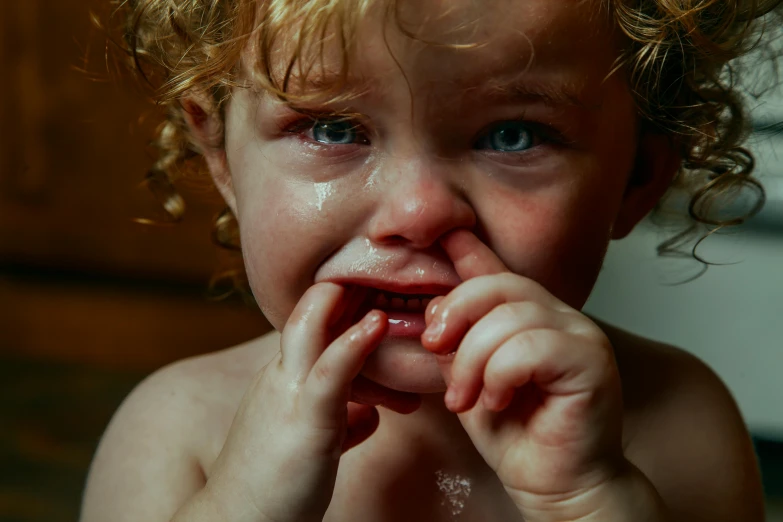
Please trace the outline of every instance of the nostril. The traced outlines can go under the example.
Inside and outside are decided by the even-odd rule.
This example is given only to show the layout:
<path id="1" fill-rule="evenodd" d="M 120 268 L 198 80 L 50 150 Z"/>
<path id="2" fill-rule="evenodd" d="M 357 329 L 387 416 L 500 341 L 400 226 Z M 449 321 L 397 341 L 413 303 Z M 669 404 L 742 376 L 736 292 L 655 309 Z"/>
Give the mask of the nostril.
<path id="1" fill-rule="evenodd" d="M 434 245 L 442 235 L 453 229 L 473 227 L 476 217 L 472 207 L 469 203 L 450 182 L 431 176 L 418 175 L 402 183 L 396 183 L 380 196 L 379 205 L 370 222 L 368 232 L 372 240 L 380 244 L 411 247 L 421 249 Z"/>

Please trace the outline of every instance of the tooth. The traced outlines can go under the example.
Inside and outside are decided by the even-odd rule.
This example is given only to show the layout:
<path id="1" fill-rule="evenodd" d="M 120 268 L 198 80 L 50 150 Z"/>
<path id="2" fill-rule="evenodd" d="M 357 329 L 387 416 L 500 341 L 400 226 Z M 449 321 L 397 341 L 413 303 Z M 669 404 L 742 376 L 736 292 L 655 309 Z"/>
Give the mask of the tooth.
<path id="1" fill-rule="evenodd" d="M 426 309 L 432 300 L 432 298 L 422 298 L 421 300 L 421 304 L 424 309 L 426 310 Z"/>
<path id="2" fill-rule="evenodd" d="M 398 298 L 396 297 L 391 299 L 391 302 L 392 308 L 405 308 L 405 302 L 402 298 Z"/>
<path id="3" fill-rule="evenodd" d="M 376 299 L 375 305 L 378 307 L 384 307 L 388 305 L 389 301 L 385 295 L 381 293 Z"/>
<path id="4" fill-rule="evenodd" d="M 421 305 L 421 301 L 419 299 L 413 298 L 412 299 L 408 299 L 406 305 L 409 310 L 417 310 L 419 309 Z"/>

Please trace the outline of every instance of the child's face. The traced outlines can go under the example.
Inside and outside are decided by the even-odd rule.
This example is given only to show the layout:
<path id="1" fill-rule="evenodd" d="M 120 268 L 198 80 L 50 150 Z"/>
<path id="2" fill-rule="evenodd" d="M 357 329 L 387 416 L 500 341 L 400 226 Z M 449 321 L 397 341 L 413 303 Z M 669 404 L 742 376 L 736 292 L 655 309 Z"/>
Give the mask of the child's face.
<path id="1" fill-rule="evenodd" d="M 239 221 L 248 277 L 260 307 L 279 330 L 306 289 L 318 281 L 359 282 L 372 287 L 398 287 L 405 292 L 444 293 L 461 282 L 437 242 L 447 232 L 461 227 L 473 229 L 515 273 L 534 279 L 570 306 L 580 309 L 592 288 L 613 230 L 626 232 L 649 208 L 629 210 L 629 181 L 637 161 L 638 125 L 631 96 L 621 74 L 609 76 L 617 51 L 601 11 L 593 3 L 574 0 L 521 0 L 403 2 L 402 19 L 421 26 L 420 39 L 450 43 L 483 42 L 471 50 L 419 43 L 399 33 L 392 21 L 383 32 L 380 15 L 363 22 L 357 55 L 351 58 L 351 76 L 366 83 L 367 94 L 341 106 L 310 107 L 322 113 L 346 109 L 359 115 L 351 124 L 324 119 L 317 125 L 268 96 L 237 89 L 226 111 L 225 160 L 218 153 L 207 153 L 212 174 L 230 171 L 231 184 L 221 186 Z M 393 388 L 412 391 L 438 391 L 444 387 L 436 364 L 413 337 L 388 338 L 365 366 L 365 376 Z"/>

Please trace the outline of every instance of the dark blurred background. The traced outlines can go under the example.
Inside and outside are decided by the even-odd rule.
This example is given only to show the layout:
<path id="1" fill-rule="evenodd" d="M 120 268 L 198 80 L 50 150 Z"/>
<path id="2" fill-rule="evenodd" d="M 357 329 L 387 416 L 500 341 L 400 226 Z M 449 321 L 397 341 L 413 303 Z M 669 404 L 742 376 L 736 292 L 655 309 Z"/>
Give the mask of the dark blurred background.
<path id="1" fill-rule="evenodd" d="M 76 521 L 87 467 L 102 431 L 124 396 L 148 373 L 174 360 L 227 347 L 264 333 L 269 328 L 258 311 L 234 298 L 219 302 L 209 298 L 206 284 L 224 260 L 210 240 L 211 223 L 222 205 L 205 180 L 191 179 L 179 184 L 188 206 L 183 222 L 173 226 L 140 226 L 133 218 L 161 216 L 157 204 L 141 184 L 154 156 L 147 144 L 159 120 L 152 105 L 126 75 L 108 81 L 115 59 L 106 59 L 106 36 L 92 26 L 87 12 L 106 13 L 106 0 L 5 0 L 0 7 L 0 339 L 0 522 Z M 696 282 L 678 286 L 669 285 L 691 268 L 673 268 L 654 256 L 660 231 L 645 225 L 629 239 L 613 246 L 588 311 L 634 331 L 689 348 L 715 368 L 736 396 L 756 438 L 770 506 L 770 520 L 783 520 L 783 449 L 783 412 L 778 373 L 783 366 L 781 303 L 783 293 L 783 176 L 782 147 L 783 102 L 774 108 L 756 102 L 760 116 L 755 144 L 764 160 L 761 174 L 771 189 L 768 209 L 744 231 L 741 244 L 734 236 L 711 245 L 725 259 L 743 263 L 712 269 Z"/>
<path id="2" fill-rule="evenodd" d="M 183 222 L 173 226 L 146 226 L 135 223 L 133 217 L 161 217 L 157 204 L 141 184 L 153 158 L 148 142 L 158 121 L 153 107 L 127 77 L 108 82 L 104 35 L 90 24 L 89 9 L 106 14 L 106 0 L 7 0 L 0 5 L 0 243 L 0 521 L 75 521 L 86 470 L 99 437 L 123 397 L 148 373 L 172 361 L 236 344 L 268 330 L 261 313 L 233 298 L 220 303 L 208 298 L 207 284 L 221 261 L 211 241 L 211 223 L 221 205 L 202 179 L 189 181 L 180 186 L 188 206 Z"/>

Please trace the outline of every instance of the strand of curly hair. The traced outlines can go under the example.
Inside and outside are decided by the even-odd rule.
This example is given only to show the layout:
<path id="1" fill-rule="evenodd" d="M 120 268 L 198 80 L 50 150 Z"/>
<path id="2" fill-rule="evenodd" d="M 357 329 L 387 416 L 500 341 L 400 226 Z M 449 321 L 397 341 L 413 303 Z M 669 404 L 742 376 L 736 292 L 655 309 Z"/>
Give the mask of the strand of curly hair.
<path id="1" fill-rule="evenodd" d="M 736 83 L 734 60 L 760 45 L 770 20 L 780 20 L 783 0 L 601 0 L 602 12 L 608 14 L 623 33 L 625 42 L 615 70 L 626 73 L 641 119 L 648 128 L 671 135 L 683 161 L 672 188 L 689 193 L 690 202 L 686 211 L 693 223 L 658 248 L 664 256 L 676 245 L 681 247 L 683 239 L 704 230 L 702 240 L 723 227 L 741 224 L 761 210 L 765 191 L 753 176 L 754 158 L 742 145 L 749 133 L 749 124 Z M 198 162 L 200 152 L 188 135 L 179 98 L 193 88 L 209 94 L 220 110 L 238 83 L 236 75 L 241 52 L 252 38 L 260 50 L 257 69 L 260 86 L 285 99 L 291 98 L 289 79 L 306 77 L 323 49 L 327 28 L 338 26 L 345 64 L 350 53 L 360 18 L 375 2 L 386 2 L 388 12 L 396 12 L 397 0 L 169 0 L 121 0 L 115 12 L 124 16 L 123 49 L 132 70 L 154 87 L 157 103 L 167 110 L 156 141 L 160 156 L 148 173 L 148 181 L 171 219 L 181 219 L 185 207 L 172 182 Z M 218 243 L 231 249 L 239 249 L 237 225 L 229 210 L 222 212 L 216 221 L 213 236 Z M 292 50 L 282 79 L 272 75 L 272 56 L 284 30 L 293 27 L 301 29 L 287 43 Z M 738 215 L 721 216 L 722 208 L 748 190 L 756 200 Z M 326 94 L 336 99 L 348 95 L 337 89 Z M 708 265 L 696 252 L 700 239 L 693 247 L 692 256 Z"/>

